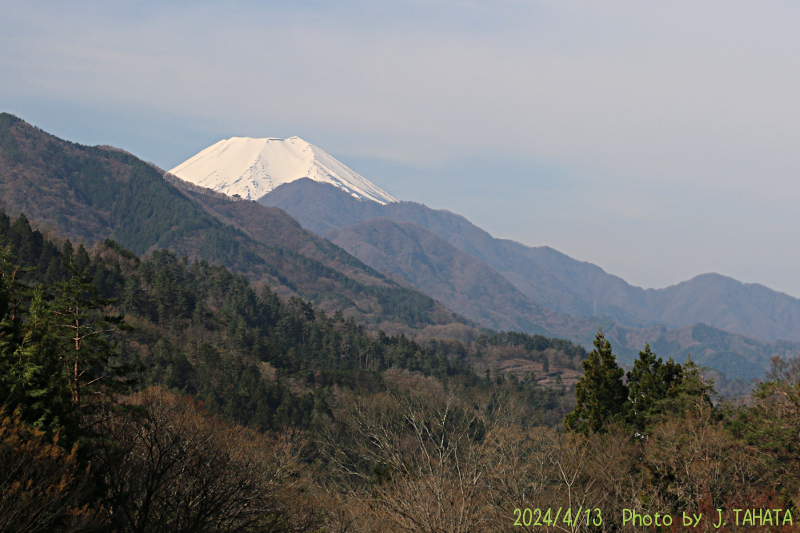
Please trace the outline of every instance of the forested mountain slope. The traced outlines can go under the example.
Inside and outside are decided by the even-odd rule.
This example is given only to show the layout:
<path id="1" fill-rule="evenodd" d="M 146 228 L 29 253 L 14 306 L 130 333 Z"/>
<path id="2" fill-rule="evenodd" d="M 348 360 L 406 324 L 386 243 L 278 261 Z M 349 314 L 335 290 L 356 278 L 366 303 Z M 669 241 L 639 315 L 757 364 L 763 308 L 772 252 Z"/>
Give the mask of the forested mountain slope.
<path id="1" fill-rule="evenodd" d="M 202 260 L 193 262 L 159 249 L 143 260 L 109 239 L 88 249 L 65 240 L 57 244 L 29 226 L 26 216 L 10 219 L 0 211 L 0 434 L 0 463 L 7 467 L 0 479 L 0 521 L 8 531 L 319 531 L 324 521 L 339 530 L 341 505 L 310 477 L 328 478 L 336 472 L 321 452 L 330 436 L 333 448 L 344 450 L 354 431 L 333 426 L 335 418 L 372 400 L 423 391 L 432 400 L 457 390 L 473 417 L 502 415 L 501 402 L 508 402 L 523 423 L 557 426 L 572 403 L 567 391 L 586 352 L 569 342 L 537 336 L 493 334 L 472 343 L 429 341 L 419 343 L 403 335 L 370 334 L 341 312 L 330 316 L 300 298 L 283 299 L 266 287 L 255 290 L 244 277 Z M 511 376 L 494 369 L 510 357 L 530 368 Z M 477 418 L 472 428 L 485 433 L 486 425 Z M 536 366 L 549 369 L 535 375 L 529 369 Z"/>
<path id="2" fill-rule="evenodd" d="M 463 324 L 464 320 L 425 294 L 401 286 L 329 242 L 302 229 L 282 211 L 249 202 L 239 202 L 195 190 L 174 188 L 154 167 L 122 151 L 81 146 L 55 138 L 8 114 L 0 115 L 0 189 L 4 205 L 13 215 L 28 209 L 36 226 L 89 243 L 112 237 L 139 253 L 165 248 L 188 257 L 228 266 L 246 275 L 250 282 L 269 285 L 277 295 L 306 297 L 327 314 L 340 310 L 376 332 L 379 327 L 390 333 L 408 332 L 426 337 L 475 339 L 475 330 Z M 375 242 L 385 259 L 391 256 L 385 246 L 401 235 L 412 260 L 402 267 L 411 275 L 418 264 L 428 267 L 405 279 L 411 283 L 429 283 L 425 289 L 454 305 L 464 305 L 464 312 L 486 325 L 529 332 L 546 332 L 586 344 L 601 324 L 619 348 L 621 359 L 629 364 L 644 342 L 659 343 L 663 355 L 681 360 L 690 352 L 698 360 L 742 378 L 758 377 L 773 356 L 792 351 L 792 344 L 766 343 L 713 329 L 714 335 L 694 335 L 695 327 L 677 331 L 656 326 L 640 329 L 623 326 L 606 319 L 574 317 L 550 311 L 500 278 L 498 272 L 474 255 L 489 249 L 499 242 L 461 217 L 415 204 L 395 203 L 385 206 L 394 218 L 410 218 L 416 225 L 413 231 L 396 231 L 400 225 L 383 224 L 393 232 Z M 329 213 L 346 218 L 375 207 L 347 197 L 337 199 L 348 209 L 338 212 L 315 203 L 317 218 Z M 526 257 L 499 247 L 497 260 L 520 269 Z"/>
<path id="3" fill-rule="evenodd" d="M 56 138 L 9 114 L 0 114 L 0 194 L 3 209 L 14 216 L 23 213 L 38 226 L 79 241 L 90 243 L 112 238 L 140 255 L 163 247 L 194 259 L 203 259 L 232 268 L 246 275 L 251 282 L 269 284 L 278 294 L 305 296 L 329 311 L 339 309 L 365 323 L 397 330 L 463 321 L 429 297 L 399 285 L 367 267 L 334 246 L 304 231 L 285 216 L 272 211 L 261 220 L 261 242 L 245 231 L 217 218 L 192 199 L 164 180 L 154 167 L 123 151 L 84 146 Z"/>
<path id="4" fill-rule="evenodd" d="M 470 319 L 498 330 L 511 330 L 576 337 L 581 330 L 588 338 L 603 324 L 588 318 L 566 316 L 541 307 L 521 293 L 507 280 L 490 267 L 468 254 L 459 250 L 440 237 L 417 224 L 408 222 L 396 222 L 384 217 L 377 217 L 342 229 L 326 232 L 326 237 L 376 269 L 400 275 L 413 286 L 439 300 L 449 307 Z"/>
<path id="5" fill-rule="evenodd" d="M 286 301 L 265 286 L 256 291 L 244 277 L 202 260 L 191 262 L 166 250 L 157 250 L 143 260 L 109 239 L 88 250 L 65 241 L 60 247 L 30 227 L 24 215 L 13 221 L 0 211 L 0 289 L 11 293 L 0 301 L 4 310 L 13 303 L 17 319 L 28 313 L 33 287 L 56 293 L 41 304 L 49 307 L 47 328 L 62 315 L 58 294 L 68 280 L 86 283 L 76 301 L 85 301 L 87 311 L 81 327 L 88 328 L 103 315 L 90 312 L 92 293 L 105 300 L 97 300 L 106 315 L 121 313 L 135 330 L 115 333 L 116 348 L 108 362 L 132 369 L 128 372 L 143 385 L 160 385 L 191 394 L 231 420 L 265 429 L 310 426 L 314 417 L 324 415 L 337 390 L 370 391 L 382 389 L 383 373 L 393 368 L 477 389 L 505 378 L 505 374 L 484 377 L 484 371 L 510 358 L 535 364 L 547 357 L 550 369 L 526 385 L 532 405 L 555 407 L 566 390 L 541 388 L 539 382 L 545 383 L 566 370 L 576 371 L 586 351 L 566 340 L 519 334 L 493 334 L 471 343 L 432 340 L 419 343 L 403 335 L 370 334 L 353 320 L 338 312 L 329 316 L 313 304 L 296 297 Z M 8 342 L 8 333 L 20 324 L 3 322 L 0 332 Z M 92 382 L 86 385 L 84 394 L 104 385 Z M 70 347 L 68 334 L 59 336 L 59 341 Z M 557 423 L 557 415 L 551 412 L 550 423 Z"/>
<path id="6" fill-rule="evenodd" d="M 587 345 L 598 327 L 602 325 L 624 364 L 630 365 L 645 342 L 657 347 L 658 353 L 682 361 L 690 354 L 696 361 L 720 371 L 731 378 L 751 379 L 761 376 L 774 356 L 786 357 L 800 351 L 800 343 L 789 341 L 766 341 L 739 333 L 734 325 L 749 319 L 747 331 L 774 331 L 782 321 L 791 320 L 791 313 L 781 307 L 783 295 L 767 290 L 759 294 L 756 286 L 743 287 L 761 300 L 743 294 L 740 283 L 728 279 L 728 294 L 713 289 L 715 275 L 659 291 L 637 288 L 589 263 L 576 261 L 549 247 L 531 248 L 509 240 L 496 239 L 461 216 L 406 201 L 387 205 L 353 199 L 331 187 L 302 179 L 279 187 L 258 202 L 283 207 L 306 227 L 321 233 L 375 268 L 398 274 L 417 288 L 435 296 L 455 310 L 487 326 L 510 328 L 531 332 L 544 331 Z M 767 309 L 767 301 L 778 309 Z M 552 311 L 565 309 L 574 314 Z"/>
<path id="7" fill-rule="evenodd" d="M 382 273 L 378 272 L 330 241 L 302 228 L 298 222 L 281 209 L 262 205 L 252 201 L 235 201 L 229 197 L 192 184 L 168 174 L 164 178 L 217 219 L 240 230 L 261 244 L 291 251 L 312 259 L 369 285 L 388 286 L 389 282 Z"/>
<path id="8" fill-rule="evenodd" d="M 420 204 L 403 202 L 385 205 L 353 199 L 333 188 L 305 179 L 280 186 L 259 200 L 262 204 L 281 207 L 306 227 L 320 234 L 377 217 L 385 217 L 398 222 L 413 222 L 436 234 L 455 247 L 485 263 L 511 282 L 520 292 L 541 306 L 564 314 L 602 317 L 631 327 L 643 327 L 660 324 L 670 327 L 679 327 L 703 323 L 728 331 L 765 339 L 800 341 L 800 300 L 757 284 L 746 284 L 715 274 L 705 274 L 683 283 L 662 289 L 644 289 L 636 287 L 590 263 L 575 260 L 549 247 L 529 247 L 510 240 L 496 239 L 461 216 L 442 210 L 434 210 Z"/>
<path id="9" fill-rule="evenodd" d="M 641 531 L 618 511 L 632 505 L 641 514 L 678 517 L 719 508 L 730 521 L 731 508 L 747 508 L 745 531 L 765 524 L 752 518 L 752 509 L 780 509 L 769 524 L 790 531 L 798 518 L 798 361 L 776 360 L 750 407 L 714 406 L 710 400 L 713 389 L 695 364 L 665 361 L 647 348 L 628 374 L 618 367 L 611 345 L 598 333 L 591 354 L 567 341 L 511 332 L 481 336 L 474 342 L 415 341 L 403 336 L 371 335 L 340 313 L 329 317 L 305 300 L 284 300 L 265 287 L 255 291 L 243 276 L 201 260 L 193 262 L 161 249 L 142 259 L 109 239 L 88 249 L 46 239 L 21 216 L 13 220 L 0 213 L 0 426 L 4 441 L 0 449 L 0 523 L 9 531 L 105 532 L 178 531 L 256 531 L 289 532 L 415 530 L 492 532 L 526 522 L 522 508 L 564 509 L 557 519 L 542 513 L 542 520 L 576 530 L 591 525 L 621 532 Z M 592 502 L 590 512 L 576 510 L 576 502 Z M 78 316 L 78 341 L 70 328 Z M 578 364 L 585 372 L 576 382 Z"/>

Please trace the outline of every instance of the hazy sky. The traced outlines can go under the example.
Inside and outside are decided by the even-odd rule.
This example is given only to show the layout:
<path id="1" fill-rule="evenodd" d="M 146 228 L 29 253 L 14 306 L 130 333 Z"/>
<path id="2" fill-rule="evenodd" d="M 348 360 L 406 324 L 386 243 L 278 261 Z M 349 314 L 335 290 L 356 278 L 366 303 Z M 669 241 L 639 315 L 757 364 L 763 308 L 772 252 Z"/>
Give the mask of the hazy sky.
<path id="1" fill-rule="evenodd" d="M 168 169 L 222 138 L 233 136 L 282 137 L 297 135 L 324 149 L 396 196 L 460 213 L 494 235 L 536 246 L 546 244 L 643 287 L 663 287 L 711 270 L 800 296 L 800 61 L 800 6 L 797 2 L 555 1 L 228 1 L 0 2 L 0 107 L 53 134 L 85 144 L 113 144 Z"/>

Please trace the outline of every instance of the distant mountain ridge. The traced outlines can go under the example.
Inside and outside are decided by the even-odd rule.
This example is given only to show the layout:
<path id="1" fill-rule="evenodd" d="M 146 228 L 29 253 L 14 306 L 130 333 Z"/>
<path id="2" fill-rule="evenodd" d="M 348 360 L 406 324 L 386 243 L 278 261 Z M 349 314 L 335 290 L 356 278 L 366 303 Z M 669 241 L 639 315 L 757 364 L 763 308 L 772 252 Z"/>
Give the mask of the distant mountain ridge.
<path id="1" fill-rule="evenodd" d="M 213 144 L 168 172 L 183 180 L 227 195 L 256 200 L 280 185 L 304 178 L 333 185 L 356 198 L 370 200 L 382 204 L 397 202 L 396 198 L 317 147 L 297 137 L 291 137 L 286 139 L 233 137 Z"/>
<path id="2" fill-rule="evenodd" d="M 409 202 L 400 202 L 387 205 L 353 201 L 333 188 L 306 179 L 279 186 L 259 202 L 284 209 L 305 227 L 323 236 L 333 230 L 340 231 L 350 225 L 361 223 L 375 217 L 384 217 L 394 221 L 415 223 L 437 235 L 453 246 L 490 266 L 531 300 L 546 308 L 565 314 L 609 319 L 631 327 L 646 327 L 661 324 L 674 328 L 703 323 L 725 330 L 770 340 L 800 341 L 800 300 L 757 284 L 745 284 L 718 274 L 703 274 L 683 283 L 663 289 L 644 289 L 636 287 L 592 264 L 573 259 L 549 247 L 529 247 L 513 241 L 495 238 L 459 215 Z"/>
<path id="3" fill-rule="evenodd" d="M 532 302 L 492 268 L 468 254 L 454 247 L 433 233 L 417 224 L 408 222 L 396 222 L 384 217 L 377 217 L 340 229 L 327 232 L 326 237 L 377 270 L 400 275 L 413 286 L 442 302 L 450 308 L 459 309 L 461 315 L 496 330 L 512 330 L 551 335 L 565 332 L 547 328 L 558 322 L 569 321 L 573 330 L 582 328 L 590 331 L 598 327 L 586 320 L 581 324 Z"/>
<path id="4" fill-rule="evenodd" d="M 530 249 L 518 243 L 496 239 L 460 216 L 409 202 L 400 202 L 383 206 L 370 202 L 353 202 L 335 189 L 305 179 L 276 189 L 260 201 L 280 205 L 300 219 L 306 227 L 313 228 L 372 267 L 401 277 L 415 287 L 476 322 L 491 327 L 557 336 L 589 346 L 598 328 L 602 326 L 621 362 L 629 366 L 647 342 L 662 357 L 683 361 L 690 354 L 696 362 L 714 368 L 732 378 L 750 379 L 762 376 L 772 356 L 791 357 L 800 349 L 800 344 L 787 341 L 765 341 L 698 323 L 669 328 L 660 324 L 631 326 L 603 317 L 572 315 L 552 310 L 520 291 L 521 283 L 512 283 L 513 276 L 534 288 L 543 286 L 551 291 L 543 294 L 553 297 L 569 293 L 571 276 L 579 280 L 583 269 L 619 284 L 626 284 L 620 279 L 606 274 L 597 266 L 576 261 L 550 248 Z M 536 263 L 521 252 L 543 255 L 556 265 L 563 260 L 578 273 L 552 266 L 557 272 L 536 271 Z M 740 384 L 726 390 L 742 392 L 746 386 Z M 526 268 L 535 273 L 534 277 L 522 276 Z M 502 273 L 489 265 L 489 261 L 506 271 Z M 584 305 L 576 295 L 572 304 Z"/>

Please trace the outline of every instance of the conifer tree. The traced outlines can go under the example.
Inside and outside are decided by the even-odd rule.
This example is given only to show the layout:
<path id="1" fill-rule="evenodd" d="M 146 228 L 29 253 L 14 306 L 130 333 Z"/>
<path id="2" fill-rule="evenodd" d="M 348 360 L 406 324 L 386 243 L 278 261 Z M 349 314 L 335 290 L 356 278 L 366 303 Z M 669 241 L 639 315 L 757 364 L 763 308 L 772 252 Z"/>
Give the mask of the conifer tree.
<path id="1" fill-rule="evenodd" d="M 622 379 L 625 372 L 618 365 L 610 343 L 605 337 L 601 329 L 598 333 L 594 342 L 595 348 L 582 363 L 584 375 L 575 386 L 577 404 L 573 411 L 565 417 L 566 428 L 584 433 L 601 431 L 608 422 L 623 419 L 628 407 L 628 390 Z"/>
<path id="2" fill-rule="evenodd" d="M 0 401 L 16 409 L 23 420 L 52 437 L 58 434 L 69 439 L 74 419 L 65 382 L 63 381 L 56 340 L 50 328 L 51 314 L 44 290 L 41 286 L 34 290 L 20 282 L 17 275 L 26 270 L 15 266 L 11 255 L 8 251 L 0 250 Z"/>
<path id="3" fill-rule="evenodd" d="M 0 401 L 7 403 L 10 395 L 10 389 L 8 377 L 13 363 L 13 355 L 18 339 L 18 325 L 11 317 L 10 312 L 12 304 L 11 284 L 13 277 L 13 270 L 8 260 L 11 255 L 0 247 Z"/>
<path id="4" fill-rule="evenodd" d="M 77 420 L 77 412 L 71 401 L 70 389 L 65 379 L 63 366 L 60 362 L 61 352 L 57 337 L 54 333 L 51 310 L 44 293 L 44 289 L 40 286 L 35 291 L 21 337 L 13 355 L 13 363 L 6 376 L 6 382 L 10 385 L 12 402 L 17 404 L 22 416 L 34 427 L 45 431 L 52 436 L 59 434 L 68 441 L 72 439 Z"/>
<path id="5" fill-rule="evenodd" d="M 682 382 L 684 377 L 684 368 L 670 358 L 666 363 L 651 350 L 650 345 L 646 344 L 645 349 L 639 353 L 639 357 L 634 363 L 632 370 L 627 373 L 627 384 L 629 389 L 630 409 L 628 415 L 628 421 L 639 431 L 643 431 L 652 417 L 665 410 L 670 410 L 664 402 L 669 398 L 675 398 L 679 393 L 679 386 Z"/>
<path id="6" fill-rule="evenodd" d="M 53 289 L 54 297 L 49 306 L 53 321 L 53 333 L 58 338 L 60 358 L 64 366 L 71 393 L 73 405 L 80 410 L 85 394 L 103 386 L 114 385 L 115 374 L 125 373 L 130 369 L 109 367 L 109 360 L 114 352 L 105 337 L 113 330 L 126 328 L 121 315 L 111 316 L 103 314 L 103 309 L 114 301 L 97 296 L 95 288 L 87 279 L 86 271 L 77 272 L 73 266 L 71 279 L 56 284 Z"/>

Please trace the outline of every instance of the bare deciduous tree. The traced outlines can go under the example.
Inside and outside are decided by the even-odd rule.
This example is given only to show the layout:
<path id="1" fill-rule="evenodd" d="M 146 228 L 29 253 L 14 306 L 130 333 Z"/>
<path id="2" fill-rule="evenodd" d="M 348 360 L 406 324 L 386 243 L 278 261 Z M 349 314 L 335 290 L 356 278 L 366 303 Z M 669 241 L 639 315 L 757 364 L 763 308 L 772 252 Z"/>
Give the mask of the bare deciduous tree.
<path id="1" fill-rule="evenodd" d="M 98 460 L 116 516 L 109 517 L 125 531 L 151 532 L 254 531 L 266 532 L 310 530 L 320 525 L 322 517 L 303 490 L 293 437 L 290 433 L 281 438 L 272 438 L 248 429 L 226 425 L 201 410 L 187 397 L 170 394 L 158 389 L 151 389 L 128 399 L 132 409 L 124 414 L 108 414 L 97 421 L 102 435 Z"/>
<path id="2" fill-rule="evenodd" d="M 18 415 L 9 415 L 2 410 L 0 414 L 0 503 L 0 533 L 26 532 L 31 533 L 57 531 L 70 532 L 91 531 L 102 523 L 97 512 L 88 505 L 91 489 L 85 474 L 78 465 L 76 448 L 68 452 L 53 442 L 47 442 L 43 433 L 21 422 Z"/>

